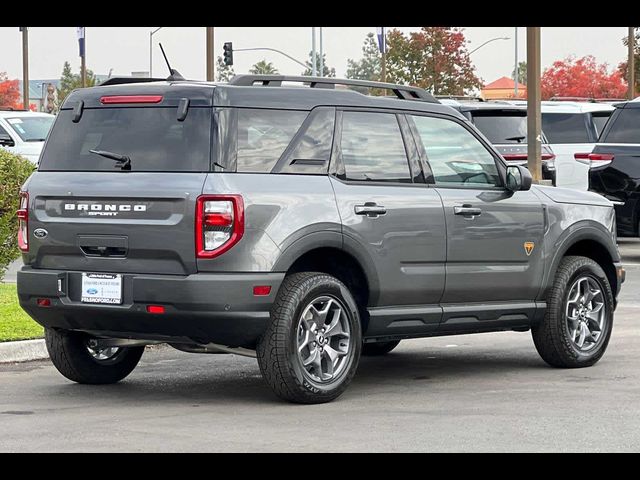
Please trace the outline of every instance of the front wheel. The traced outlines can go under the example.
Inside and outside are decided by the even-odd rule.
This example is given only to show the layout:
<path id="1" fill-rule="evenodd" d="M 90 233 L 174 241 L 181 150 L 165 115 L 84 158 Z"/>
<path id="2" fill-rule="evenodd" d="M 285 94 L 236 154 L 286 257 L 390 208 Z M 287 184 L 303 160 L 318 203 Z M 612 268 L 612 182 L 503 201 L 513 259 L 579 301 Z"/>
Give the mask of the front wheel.
<path id="1" fill-rule="evenodd" d="M 130 374 L 137 365 L 144 351 L 144 347 L 117 347 L 99 348 L 94 346 L 91 337 L 81 332 L 58 330 L 47 328 L 45 332 L 45 340 L 47 349 L 52 362 L 58 371 L 68 379 L 81 384 L 110 384 L 118 382 Z"/>
<path id="2" fill-rule="evenodd" d="M 310 272 L 293 274 L 285 278 L 271 311 L 271 323 L 257 345 L 257 357 L 262 376 L 278 397 L 292 402 L 312 404 L 331 401 L 343 393 L 356 373 L 362 347 L 360 320 L 357 305 L 347 287 L 337 279 L 327 274 Z"/>
<path id="3" fill-rule="evenodd" d="M 612 290 L 605 272 L 596 262 L 586 257 L 568 256 L 561 261 L 547 300 L 547 308 L 544 318 L 540 324 L 532 328 L 532 335 L 536 349 L 545 362 L 554 367 L 573 368 L 590 366 L 596 363 L 605 352 L 612 332 L 614 303 Z"/>

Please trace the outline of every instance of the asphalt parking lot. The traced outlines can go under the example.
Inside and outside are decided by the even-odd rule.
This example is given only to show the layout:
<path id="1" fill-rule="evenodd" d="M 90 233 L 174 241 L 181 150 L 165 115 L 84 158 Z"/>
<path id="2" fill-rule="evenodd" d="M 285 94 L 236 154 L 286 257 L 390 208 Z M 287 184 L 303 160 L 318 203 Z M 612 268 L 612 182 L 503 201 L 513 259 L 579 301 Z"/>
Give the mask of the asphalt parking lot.
<path id="1" fill-rule="evenodd" d="M 0 366 L 0 451 L 342 451 L 577 451 L 581 452 L 637 451 L 640 442 L 640 240 L 621 239 L 620 245 L 628 273 L 616 315 L 614 331 L 606 356 L 592 368 L 559 371 L 546 366 L 535 351 L 529 333 L 500 333 L 406 341 L 385 358 L 363 358 L 355 381 L 341 398 L 330 404 L 310 406 L 290 405 L 278 401 L 261 379 L 254 359 L 225 355 L 194 355 L 163 348 L 148 350 L 134 373 L 118 385 L 100 387 L 77 385 L 67 381 L 46 361 Z"/>

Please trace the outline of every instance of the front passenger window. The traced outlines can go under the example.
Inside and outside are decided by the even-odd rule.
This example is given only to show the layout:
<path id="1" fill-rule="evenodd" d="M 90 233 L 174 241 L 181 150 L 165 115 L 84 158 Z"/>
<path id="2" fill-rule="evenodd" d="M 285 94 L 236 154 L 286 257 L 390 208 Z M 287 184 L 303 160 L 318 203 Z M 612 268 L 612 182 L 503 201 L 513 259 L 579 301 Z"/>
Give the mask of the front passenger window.
<path id="1" fill-rule="evenodd" d="M 497 186 L 501 184 L 494 157 L 477 138 L 464 127 L 458 123 L 444 118 L 421 116 L 411 116 L 414 122 L 425 149 L 428 162 L 431 168 L 436 184 L 459 184 L 465 186 Z"/>

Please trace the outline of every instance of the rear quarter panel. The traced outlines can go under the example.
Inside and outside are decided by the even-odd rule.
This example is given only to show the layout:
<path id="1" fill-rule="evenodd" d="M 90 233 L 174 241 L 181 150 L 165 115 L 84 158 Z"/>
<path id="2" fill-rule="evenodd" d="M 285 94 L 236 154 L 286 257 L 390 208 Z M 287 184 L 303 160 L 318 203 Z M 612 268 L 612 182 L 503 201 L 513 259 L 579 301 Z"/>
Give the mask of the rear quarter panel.
<path id="1" fill-rule="evenodd" d="M 284 271 L 305 249 L 301 244 L 338 247 L 342 247 L 341 225 L 334 194 L 328 177 L 320 175 L 302 175 L 222 173 L 208 174 L 202 194 L 242 194 L 245 210 L 245 232 L 239 243 L 221 256 L 211 259 L 198 259 L 198 271 L 228 271 L 239 272 L 262 271 Z M 314 242 L 304 242 L 313 237 Z M 283 261 L 286 256 L 290 261 Z"/>

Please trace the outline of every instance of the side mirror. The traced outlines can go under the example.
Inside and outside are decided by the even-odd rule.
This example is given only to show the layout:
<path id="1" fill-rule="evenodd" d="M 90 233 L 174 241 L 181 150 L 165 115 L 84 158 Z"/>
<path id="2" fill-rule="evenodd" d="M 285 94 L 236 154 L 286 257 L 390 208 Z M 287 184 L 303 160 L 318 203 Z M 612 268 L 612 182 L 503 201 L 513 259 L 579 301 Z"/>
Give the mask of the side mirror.
<path id="1" fill-rule="evenodd" d="M 0 146 L 11 147 L 15 146 L 15 143 L 8 133 L 0 133 Z"/>
<path id="2" fill-rule="evenodd" d="M 507 167 L 506 178 L 506 188 L 512 192 L 529 190 L 531 188 L 532 178 L 529 170 L 523 166 L 519 165 L 512 165 Z"/>

